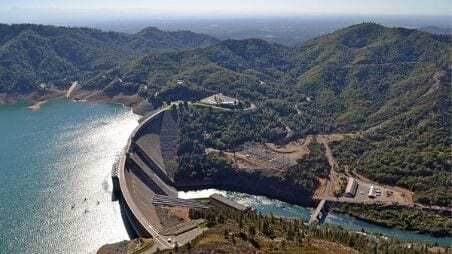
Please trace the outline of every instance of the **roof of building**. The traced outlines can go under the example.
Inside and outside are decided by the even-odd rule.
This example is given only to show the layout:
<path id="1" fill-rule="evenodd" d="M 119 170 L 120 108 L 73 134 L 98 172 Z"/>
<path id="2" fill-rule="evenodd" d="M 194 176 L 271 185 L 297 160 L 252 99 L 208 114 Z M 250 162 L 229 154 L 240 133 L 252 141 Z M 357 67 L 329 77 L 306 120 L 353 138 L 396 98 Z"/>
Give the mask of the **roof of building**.
<path id="1" fill-rule="evenodd" d="M 368 195 L 369 196 L 371 197 L 376 196 L 375 190 L 373 185 L 372 185 L 369 190 Z"/>
<path id="2" fill-rule="evenodd" d="M 357 183 L 355 179 L 351 177 L 350 178 L 349 176 L 348 181 L 345 192 L 347 193 L 351 193 L 356 191 L 356 189 Z"/>
<path id="3" fill-rule="evenodd" d="M 236 104 L 239 102 L 238 99 L 223 95 L 222 93 L 219 93 L 205 98 L 200 101 L 203 103 L 209 104 L 213 105 L 228 104 Z"/>

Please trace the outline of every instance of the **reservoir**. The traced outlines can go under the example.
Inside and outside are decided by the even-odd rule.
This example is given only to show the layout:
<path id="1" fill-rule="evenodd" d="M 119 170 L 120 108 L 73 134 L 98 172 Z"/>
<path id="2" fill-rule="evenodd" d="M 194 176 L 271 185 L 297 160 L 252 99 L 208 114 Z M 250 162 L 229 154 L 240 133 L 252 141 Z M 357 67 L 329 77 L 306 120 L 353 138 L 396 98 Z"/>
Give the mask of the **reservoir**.
<path id="1" fill-rule="evenodd" d="M 117 105 L 78 103 L 67 100 L 56 100 L 44 105 L 40 111 L 31 112 L 24 106 L 0 106 L 0 115 L 0 253 L 95 253 L 101 245 L 123 240 L 128 238 L 121 216 L 118 202 L 112 202 L 111 168 L 116 156 L 125 145 L 128 137 L 136 126 L 138 117 L 128 109 Z"/>
<path id="2" fill-rule="evenodd" d="M 214 193 L 219 193 L 239 203 L 252 207 L 258 212 L 265 214 L 272 214 L 279 217 L 295 219 L 309 220 L 311 214 L 311 210 L 301 206 L 295 205 L 261 196 L 251 195 L 242 193 L 212 189 L 207 189 L 198 191 L 179 192 L 179 197 L 184 198 L 204 198 L 209 196 Z M 325 223 L 341 226 L 346 229 L 357 231 L 365 230 L 365 232 L 378 234 L 409 241 L 417 241 L 445 246 L 452 246 L 452 237 L 443 237 L 439 238 L 424 234 L 420 234 L 415 232 L 393 228 L 384 227 L 366 222 L 343 214 L 329 213 L 325 219 Z"/>

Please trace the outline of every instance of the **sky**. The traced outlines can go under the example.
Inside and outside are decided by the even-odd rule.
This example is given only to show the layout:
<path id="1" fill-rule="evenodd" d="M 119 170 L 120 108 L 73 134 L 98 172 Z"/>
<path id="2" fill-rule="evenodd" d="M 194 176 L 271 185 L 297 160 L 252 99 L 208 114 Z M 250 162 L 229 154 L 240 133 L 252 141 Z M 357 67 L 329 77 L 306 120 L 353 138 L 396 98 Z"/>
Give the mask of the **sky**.
<path id="1" fill-rule="evenodd" d="M 113 0 L 109 1 L 101 0 L 0 0 L 0 22 L 21 22 L 70 18 L 106 19 L 126 16 L 130 18 L 169 17 L 214 17 L 241 16 L 283 16 L 312 15 L 428 15 L 435 16 L 439 15 L 446 16 L 452 15 L 452 0 L 316 0 L 221 0 Z"/>

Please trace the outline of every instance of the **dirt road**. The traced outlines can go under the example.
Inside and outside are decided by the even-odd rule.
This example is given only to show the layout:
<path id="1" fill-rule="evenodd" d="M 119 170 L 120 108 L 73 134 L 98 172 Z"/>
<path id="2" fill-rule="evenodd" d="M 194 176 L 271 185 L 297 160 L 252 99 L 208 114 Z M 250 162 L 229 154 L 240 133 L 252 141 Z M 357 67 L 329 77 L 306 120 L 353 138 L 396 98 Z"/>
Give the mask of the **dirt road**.
<path id="1" fill-rule="evenodd" d="M 67 90 L 66 94 L 66 98 L 70 98 L 72 93 L 75 89 L 77 87 L 78 83 L 76 80 L 75 83 L 74 81 L 68 90 Z"/>

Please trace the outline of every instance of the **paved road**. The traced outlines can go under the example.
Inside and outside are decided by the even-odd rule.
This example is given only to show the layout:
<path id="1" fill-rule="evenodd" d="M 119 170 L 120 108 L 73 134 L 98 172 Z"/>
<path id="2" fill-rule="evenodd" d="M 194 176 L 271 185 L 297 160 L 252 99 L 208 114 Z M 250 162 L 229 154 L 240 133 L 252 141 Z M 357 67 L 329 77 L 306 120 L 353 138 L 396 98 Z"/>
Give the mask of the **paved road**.
<path id="1" fill-rule="evenodd" d="M 322 199 L 318 205 L 316 209 L 312 214 L 310 219 L 308 223 L 311 224 L 317 221 L 320 213 L 321 213 L 322 210 L 326 202 L 326 199 Z"/>

